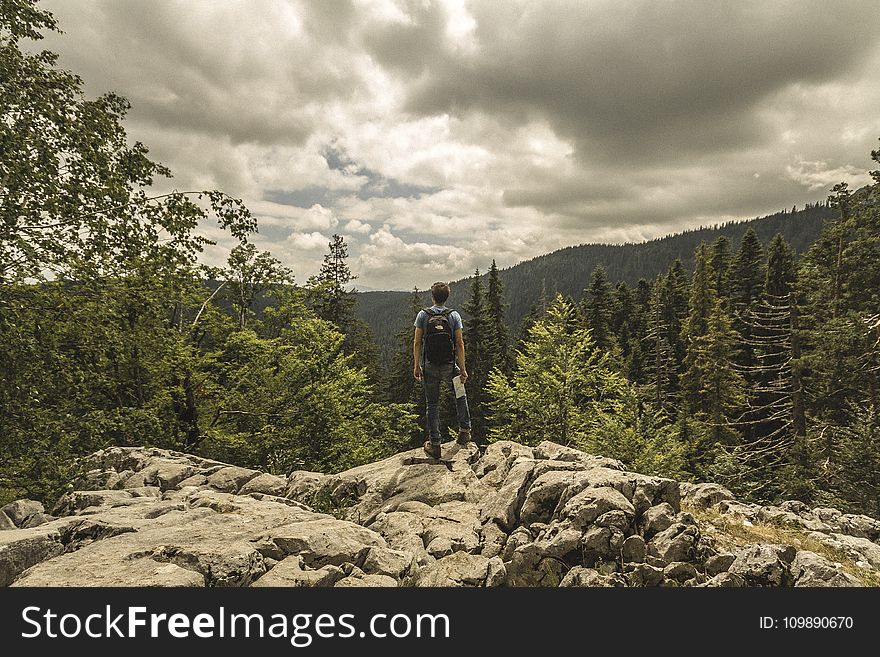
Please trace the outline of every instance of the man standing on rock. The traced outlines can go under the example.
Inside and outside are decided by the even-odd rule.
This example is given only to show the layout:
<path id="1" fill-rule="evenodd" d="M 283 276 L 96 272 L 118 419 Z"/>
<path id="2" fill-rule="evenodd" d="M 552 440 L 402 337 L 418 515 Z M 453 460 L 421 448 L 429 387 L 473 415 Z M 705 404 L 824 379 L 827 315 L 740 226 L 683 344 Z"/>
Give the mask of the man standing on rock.
<path id="1" fill-rule="evenodd" d="M 455 389 L 459 432 L 457 441 L 459 445 L 465 445 L 471 440 L 471 428 L 469 410 L 464 385 L 468 377 L 465 364 L 465 350 L 463 338 L 463 323 L 460 314 L 445 305 L 450 293 L 449 286 L 441 281 L 431 285 L 432 306 L 419 311 L 414 323 L 415 330 L 413 344 L 414 378 L 423 383 L 426 398 L 428 438 L 424 444 L 424 451 L 433 458 L 439 459 L 441 454 L 438 405 L 441 381 L 449 381 Z"/>

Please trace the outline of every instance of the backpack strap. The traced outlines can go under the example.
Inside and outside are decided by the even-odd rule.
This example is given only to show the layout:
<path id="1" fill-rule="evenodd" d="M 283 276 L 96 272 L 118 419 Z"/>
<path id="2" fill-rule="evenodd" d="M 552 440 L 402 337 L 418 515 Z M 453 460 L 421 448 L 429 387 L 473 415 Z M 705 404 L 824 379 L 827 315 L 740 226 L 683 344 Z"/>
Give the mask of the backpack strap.
<path id="1" fill-rule="evenodd" d="M 447 316 L 453 312 L 454 312 L 452 308 L 447 308 L 441 311 L 436 311 L 429 307 L 421 309 L 429 316 Z"/>

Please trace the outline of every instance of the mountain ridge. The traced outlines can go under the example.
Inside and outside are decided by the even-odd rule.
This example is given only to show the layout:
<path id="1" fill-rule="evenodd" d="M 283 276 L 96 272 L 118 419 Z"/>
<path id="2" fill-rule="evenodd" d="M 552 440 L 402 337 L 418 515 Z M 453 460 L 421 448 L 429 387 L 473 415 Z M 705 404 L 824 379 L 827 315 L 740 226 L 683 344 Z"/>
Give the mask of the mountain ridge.
<path id="1" fill-rule="evenodd" d="M 730 239 L 732 252 L 736 249 L 743 234 L 751 227 L 765 246 L 776 233 L 781 233 L 797 254 L 804 252 L 820 234 L 825 221 L 834 215 L 834 210 L 825 204 L 818 203 L 799 210 L 783 211 L 762 217 L 690 230 L 638 243 L 615 244 L 584 244 L 567 247 L 523 261 L 498 271 L 505 288 L 509 326 L 518 327 L 532 306 L 545 294 L 551 298 L 558 292 L 577 298 L 588 285 L 593 271 L 598 264 L 603 264 L 612 284 L 622 280 L 634 286 L 641 277 L 650 280 L 668 268 L 676 258 L 681 259 L 688 272 L 692 269 L 694 251 L 701 241 L 711 241 L 722 235 Z M 411 325 L 409 297 L 413 292 L 395 291 L 369 291 L 356 294 L 355 314 L 369 325 L 385 359 L 390 358 L 394 336 L 402 327 Z M 451 281 L 451 305 L 459 309 L 466 299 L 472 278 Z M 428 291 L 420 291 L 421 303 L 426 306 L 430 301 Z M 491 262 L 491 254 L 487 254 L 487 267 Z M 438 279 L 443 280 L 442 272 L 438 272 Z"/>

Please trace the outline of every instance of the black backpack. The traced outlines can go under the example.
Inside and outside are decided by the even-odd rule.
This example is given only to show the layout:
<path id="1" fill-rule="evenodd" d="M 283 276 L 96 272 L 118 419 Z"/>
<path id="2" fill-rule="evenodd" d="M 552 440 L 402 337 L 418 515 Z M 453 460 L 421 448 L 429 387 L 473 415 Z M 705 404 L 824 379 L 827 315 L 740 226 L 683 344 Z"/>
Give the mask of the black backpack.
<path id="1" fill-rule="evenodd" d="M 425 326 L 424 339 L 426 361 L 435 364 L 446 364 L 454 362 L 454 350 L 453 331 L 449 318 L 452 309 L 437 311 L 430 308 L 425 308 L 428 318 Z"/>

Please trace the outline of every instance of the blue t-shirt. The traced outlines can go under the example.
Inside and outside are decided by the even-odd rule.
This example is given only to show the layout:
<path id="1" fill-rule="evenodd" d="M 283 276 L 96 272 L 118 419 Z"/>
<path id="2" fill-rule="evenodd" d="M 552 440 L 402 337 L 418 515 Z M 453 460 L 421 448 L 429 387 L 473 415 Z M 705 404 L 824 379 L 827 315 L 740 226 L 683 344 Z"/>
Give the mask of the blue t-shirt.
<path id="1" fill-rule="evenodd" d="M 463 324 L 461 316 L 458 312 L 453 310 L 448 316 L 448 320 L 454 336 L 457 330 L 463 330 Z M 424 333 L 429 315 L 424 310 L 420 310 L 415 319 L 413 327 L 421 328 Z M 436 312 L 441 312 L 448 309 L 446 306 L 438 306 L 434 305 L 430 309 Z M 425 359 L 424 347 L 421 355 L 422 365 L 424 365 Z M 424 346 L 424 334 L 423 336 L 423 348 Z"/>

